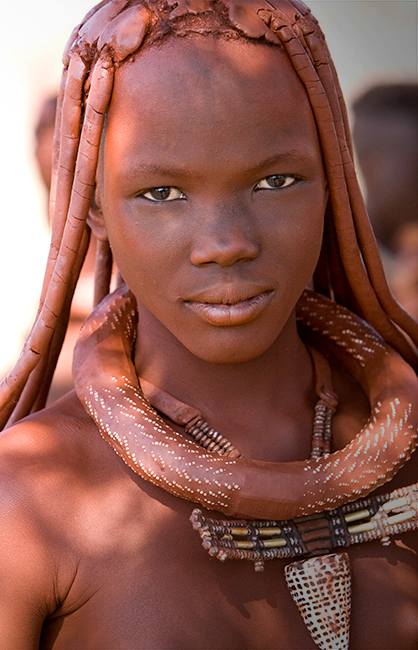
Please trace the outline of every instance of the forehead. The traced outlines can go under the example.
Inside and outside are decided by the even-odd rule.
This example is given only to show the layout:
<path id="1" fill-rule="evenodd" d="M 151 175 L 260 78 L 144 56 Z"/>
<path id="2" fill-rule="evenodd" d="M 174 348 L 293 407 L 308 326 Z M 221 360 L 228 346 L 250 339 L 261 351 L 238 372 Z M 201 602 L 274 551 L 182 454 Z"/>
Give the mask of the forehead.
<path id="1" fill-rule="evenodd" d="M 202 101 L 202 95 L 205 90 L 214 93 L 226 103 L 234 98 L 237 90 L 247 94 L 247 101 L 257 100 L 261 92 L 264 100 L 276 99 L 276 88 L 279 84 L 283 101 L 297 94 L 305 97 L 305 92 L 286 55 L 278 47 L 251 41 L 241 38 L 235 40 L 197 35 L 189 38 L 173 37 L 160 46 L 153 46 L 138 53 L 134 61 L 128 61 L 116 72 L 111 108 L 129 103 L 138 91 L 152 104 L 157 103 L 153 99 L 153 93 L 164 94 L 167 102 L 180 104 L 182 99 L 195 105 Z"/>
<path id="2" fill-rule="evenodd" d="M 207 156 L 218 156 L 226 151 L 247 157 L 262 144 L 276 146 L 278 139 L 284 148 L 314 149 L 319 154 L 316 126 L 305 90 L 286 56 L 278 47 L 249 42 L 245 39 L 229 40 L 210 37 L 174 38 L 157 47 L 152 47 L 139 54 L 136 59 L 123 65 L 117 72 L 108 117 L 106 142 L 111 143 L 112 153 L 141 146 L 144 156 L 158 151 L 175 157 L 177 151 L 186 152 L 185 143 L 195 142 L 205 147 Z"/>

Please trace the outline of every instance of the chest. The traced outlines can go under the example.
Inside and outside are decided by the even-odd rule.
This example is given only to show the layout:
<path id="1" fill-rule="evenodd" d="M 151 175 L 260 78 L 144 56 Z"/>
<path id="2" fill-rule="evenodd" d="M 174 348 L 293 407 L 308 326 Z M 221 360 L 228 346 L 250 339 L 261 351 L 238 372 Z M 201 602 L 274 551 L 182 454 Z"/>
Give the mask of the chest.
<path id="1" fill-rule="evenodd" d="M 264 573 L 255 573 L 252 562 L 230 561 L 223 563 L 212 557 L 201 547 L 199 537 L 188 521 L 193 505 L 170 497 L 149 486 L 138 502 L 136 510 L 117 523 L 108 521 L 105 528 L 97 530 L 97 543 L 85 548 L 80 558 L 79 569 L 70 592 L 62 606 L 44 626 L 42 649 L 67 650 L 78 648 L 85 650 L 109 648 L 113 650 L 135 650 L 239 649 L 315 650 L 314 645 L 290 596 L 284 581 L 284 564 L 280 561 L 267 562 Z M 349 550 L 352 569 L 352 613 L 350 650 L 416 648 L 416 557 L 408 545 L 392 545 L 386 549 L 374 543 Z M 109 526 L 113 531 L 113 543 L 107 546 L 100 543 L 102 535 L 109 539 Z"/>

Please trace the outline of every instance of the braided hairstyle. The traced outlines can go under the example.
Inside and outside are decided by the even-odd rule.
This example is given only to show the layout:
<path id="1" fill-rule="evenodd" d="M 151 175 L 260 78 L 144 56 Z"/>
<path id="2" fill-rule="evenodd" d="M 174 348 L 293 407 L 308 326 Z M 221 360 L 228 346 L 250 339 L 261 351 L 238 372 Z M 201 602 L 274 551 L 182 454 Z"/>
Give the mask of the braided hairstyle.
<path id="1" fill-rule="evenodd" d="M 63 56 L 64 68 L 58 101 L 50 205 L 52 238 L 38 314 L 17 363 L 0 386 L 0 428 L 11 423 L 44 406 L 67 326 L 72 298 L 89 243 L 89 231 L 86 221 L 94 190 L 100 143 L 106 114 L 111 98 L 115 72 L 124 62 L 131 59 L 141 47 L 162 42 L 169 37 L 208 33 L 225 38 L 244 38 L 278 46 L 286 53 L 305 88 L 316 120 L 329 191 L 323 246 L 313 281 L 315 289 L 362 316 L 414 367 L 418 367 L 418 328 L 416 323 L 395 301 L 387 286 L 375 240 L 356 178 L 346 109 L 333 63 L 317 21 L 301 0 L 103 0 L 88 13 L 80 25 L 73 31 Z M 95 304 L 108 293 L 112 266 L 112 256 L 108 244 L 98 242 L 95 285 Z"/>

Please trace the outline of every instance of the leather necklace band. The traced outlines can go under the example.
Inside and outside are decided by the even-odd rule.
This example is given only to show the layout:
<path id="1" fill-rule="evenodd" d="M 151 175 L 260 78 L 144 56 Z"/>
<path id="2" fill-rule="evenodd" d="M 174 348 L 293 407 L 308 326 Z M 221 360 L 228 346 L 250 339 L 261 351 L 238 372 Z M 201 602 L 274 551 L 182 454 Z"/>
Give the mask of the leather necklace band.
<path id="1" fill-rule="evenodd" d="M 145 479 L 180 497 L 230 515 L 256 519 L 284 520 L 335 508 L 357 498 L 365 497 L 370 491 L 389 480 L 406 461 L 415 448 L 417 433 L 417 378 L 410 366 L 381 339 L 370 326 L 352 313 L 317 294 L 305 291 L 298 304 L 298 318 L 305 328 L 314 333 L 325 347 L 330 346 L 337 357 L 339 350 L 343 352 L 339 360 L 362 386 L 371 405 L 371 417 L 365 426 L 345 448 L 313 460 L 289 463 L 269 463 L 244 458 L 230 459 L 206 451 L 169 427 L 151 406 L 141 391 L 132 358 L 137 318 L 135 300 L 129 290 L 122 286 L 99 305 L 83 326 L 74 353 L 74 380 L 78 396 L 95 421 L 101 434 L 132 469 Z"/>

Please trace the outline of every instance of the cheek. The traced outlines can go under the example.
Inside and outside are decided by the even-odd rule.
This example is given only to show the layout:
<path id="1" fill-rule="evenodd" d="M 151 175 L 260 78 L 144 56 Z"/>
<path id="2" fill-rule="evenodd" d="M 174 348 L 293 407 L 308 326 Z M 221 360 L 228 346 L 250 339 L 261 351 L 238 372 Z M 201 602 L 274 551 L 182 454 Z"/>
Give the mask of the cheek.
<path id="1" fill-rule="evenodd" d="M 149 218 L 145 215 L 139 215 L 130 210 L 120 209 L 116 212 L 112 212 L 112 218 L 108 220 L 107 227 L 108 237 L 115 261 L 125 281 L 131 288 L 139 300 L 143 297 L 160 295 L 171 283 L 174 275 L 174 271 L 187 253 L 187 233 L 173 226 L 169 219 L 162 220 L 157 217 Z M 114 218 L 114 214 L 118 214 L 118 219 Z"/>
<path id="2" fill-rule="evenodd" d="M 268 226 L 265 230 L 265 244 L 272 249 L 276 264 L 283 272 L 289 283 L 296 283 L 301 278 L 305 278 L 305 282 L 309 281 L 315 269 L 319 256 L 322 244 L 326 201 L 326 192 L 320 189 L 313 192 L 307 192 L 302 202 L 299 196 L 297 202 L 290 201 L 286 204 L 281 205 L 279 210 L 269 212 Z"/>

